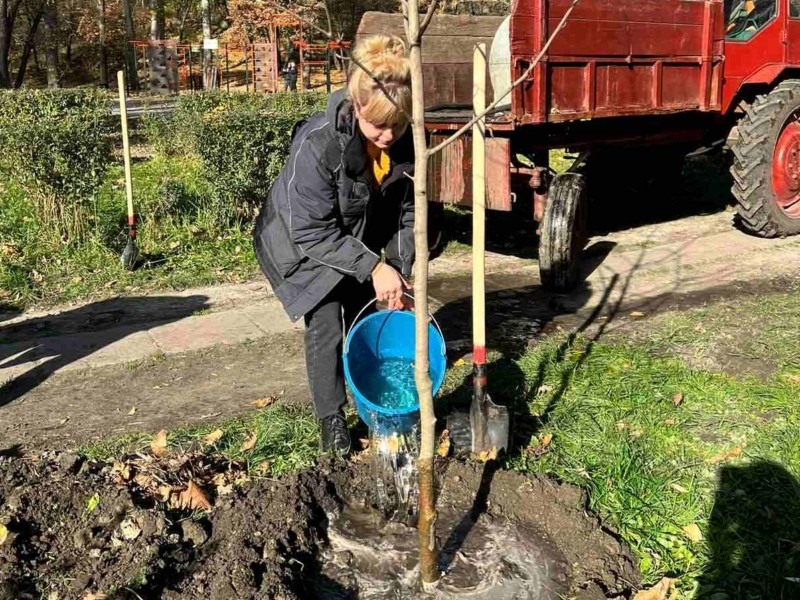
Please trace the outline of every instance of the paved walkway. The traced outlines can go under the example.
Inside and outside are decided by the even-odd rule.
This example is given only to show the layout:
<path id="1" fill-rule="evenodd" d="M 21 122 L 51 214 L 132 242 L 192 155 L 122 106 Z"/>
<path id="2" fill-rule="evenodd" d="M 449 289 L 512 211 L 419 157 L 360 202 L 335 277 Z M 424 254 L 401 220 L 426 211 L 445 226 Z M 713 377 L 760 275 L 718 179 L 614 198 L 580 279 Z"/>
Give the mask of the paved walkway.
<path id="1" fill-rule="evenodd" d="M 180 293 L 113 299 L 57 311 L 27 314 L 0 322 L 0 383 L 13 380 L 32 370 L 46 368 L 49 374 L 133 362 L 155 355 L 191 352 L 219 345 L 235 345 L 281 333 L 301 331 L 303 325 L 291 323 L 266 284 L 260 282 L 241 285 L 204 288 Z M 733 230 L 717 215 L 694 219 L 695 227 L 670 230 L 671 224 L 641 228 L 634 233 L 622 232 L 614 238 L 597 240 L 588 253 L 587 268 L 593 269 L 583 292 L 559 298 L 575 311 L 592 310 L 600 300 L 646 305 L 649 300 L 695 292 L 726 284 L 783 276 L 795 276 L 800 243 L 796 237 L 784 240 L 761 240 Z M 469 254 L 461 254 L 436 260 L 432 269 L 431 300 L 434 308 L 469 296 Z M 487 257 L 487 270 L 490 274 L 489 291 L 535 284 L 538 280 L 537 266 L 533 261 L 492 254 Z"/>

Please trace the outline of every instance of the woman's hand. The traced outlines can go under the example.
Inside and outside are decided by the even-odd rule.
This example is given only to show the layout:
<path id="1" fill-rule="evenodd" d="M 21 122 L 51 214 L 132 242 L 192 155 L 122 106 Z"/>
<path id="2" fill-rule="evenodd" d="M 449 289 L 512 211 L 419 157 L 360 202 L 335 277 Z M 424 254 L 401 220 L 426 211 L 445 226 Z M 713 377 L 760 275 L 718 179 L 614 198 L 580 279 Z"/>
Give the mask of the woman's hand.
<path id="1" fill-rule="evenodd" d="M 398 272 L 394 268 L 387 264 L 383 263 L 379 263 L 372 272 L 372 279 L 377 301 L 387 301 L 389 310 L 396 310 L 404 308 L 404 291 L 409 288 L 408 284 Z"/>

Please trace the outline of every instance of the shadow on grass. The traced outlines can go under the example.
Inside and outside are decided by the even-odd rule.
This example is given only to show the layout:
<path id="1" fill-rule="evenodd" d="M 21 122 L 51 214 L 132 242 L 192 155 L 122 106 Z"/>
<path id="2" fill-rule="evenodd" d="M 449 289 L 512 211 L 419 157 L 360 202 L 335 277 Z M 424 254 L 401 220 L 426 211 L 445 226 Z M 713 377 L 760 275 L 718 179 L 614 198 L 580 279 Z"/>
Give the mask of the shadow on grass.
<path id="1" fill-rule="evenodd" d="M 695 597 L 698 600 L 730 598 L 800 598 L 800 482 L 781 465 L 767 460 L 757 460 L 750 464 L 742 466 L 724 466 L 719 471 L 714 504 L 709 521 L 707 539 L 711 562 L 700 579 L 700 587 Z"/>
<path id="2" fill-rule="evenodd" d="M 27 371 L 9 380 L 0 387 L 0 407 L 20 398 L 45 381 L 58 370 L 122 339 L 156 326 L 180 320 L 208 307 L 206 296 L 195 295 L 186 297 L 172 296 L 149 296 L 116 298 L 93 303 L 63 312 L 29 319 L 0 329 L 0 381 L 4 381 L 3 370 L 31 363 Z"/>

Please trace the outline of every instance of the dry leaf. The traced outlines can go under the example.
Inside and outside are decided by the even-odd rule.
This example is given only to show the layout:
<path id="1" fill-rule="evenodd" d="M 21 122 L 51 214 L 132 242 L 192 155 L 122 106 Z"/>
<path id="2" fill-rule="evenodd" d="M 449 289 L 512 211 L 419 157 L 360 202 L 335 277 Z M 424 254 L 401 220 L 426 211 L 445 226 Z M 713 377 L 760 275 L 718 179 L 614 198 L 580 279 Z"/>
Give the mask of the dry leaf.
<path id="1" fill-rule="evenodd" d="M 542 450 L 548 448 L 552 441 L 553 437 L 553 433 L 547 433 L 540 437 L 539 442 L 539 446 Z"/>
<path id="2" fill-rule="evenodd" d="M 130 416 L 135 415 L 137 411 L 137 409 L 134 405 L 127 414 Z"/>
<path id="3" fill-rule="evenodd" d="M 167 431 L 162 429 L 163 430 L 159 431 L 154 439 L 151 443 L 151 450 L 153 454 L 157 457 L 164 457 L 167 453 Z"/>
<path id="4" fill-rule="evenodd" d="M 264 476 L 270 471 L 271 465 L 269 461 L 262 461 L 256 468 L 256 472 L 260 475 Z"/>
<path id="5" fill-rule="evenodd" d="M 664 577 L 656 585 L 649 589 L 640 591 L 635 595 L 633 600 L 666 600 L 676 581 L 676 579 L 668 578 Z"/>
<path id="6" fill-rule="evenodd" d="M 7 541 L 9 534 L 9 532 L 5 524 L 0 524 L 0 545 L 1 545 Z"/>
<path id="7" fill-rule="evenodd" d="M 204 437 L 202 441 L 203 445 L 211 445 L 215 443 L 221 439 L 223 435 L 223 431 L 221 429 L 217 429 Z"/>
<path id="8" fill-rule="evenodd" d="M 106 600 L 108 596 L 104 593 L 100 592 L 88 592 L 84 595 L 83 600 Z"/>
<path id="9" fill-rule="evenodd" d="M 454 367 L 461 367 L 465 365 L 466 363 L 465 359 L 464 358 L 460 358 L 454 362 Z"/>
<path id="10" fill-rule="evenodd" d="M 275 402 L 277 398 L 273 396 L 268 396 L 254 401 L 253 400 L 252 404 L 255 408 L 260 409 L 266 408 Z"/>
<path id="11" fill-rule="evenodd" d="M 124 481 L 129 481 L 131 478 L 131 470 L 129 465 L 122 462 L 118 461 L 114 463 L 113 471 L 119 474 L 120 478 Z"/>
<path id="12" fill-rule="evenodd" d="M 667 419 L 664 421 L 665 425 L 672 426 L 676 424 L 677 423 L 676 419 L 670 418 L 671 419 Z"/>
<path id="13" fill-rule="evenodd" d="M 672 483 L 670 486 L 673 490 L 679 493 L 688 493 L 688 490 L 682 486 L 676 483 Z"/>
<path id="14" fill-rule="evenodd" d="M 743 446 L 739 446 L 731 450 L 718 454 L 710 458 L 705 462 L 710 465 L 714 465 L 732 458 L 740 457 L 743 451 Z"/>
<path id="15" fill-rule="evenodd" d="M 494 445 L 490 450 L 479 453 L 477 457 L 480 461 L 485 463 L 491 460 L 496 460 L 498 453 L 497 449 Z"/>
<path id="16" fill-rule="evenodd" d="M 257 436 L 254 432 L 250 438 L 243 443 L 241 447 L 241 452 L 246 452 L 251 450 L 255 447 L 257 440 Z"/>
<path id="17" fill-rule="evenodd" d="M 689 539 L 693 542 L 698 542 L 702 541 L 703 537 L 702 533 L 698 525 L 693 523 L 683 527 L 683 530 L 688 539 Z"/>
<path id="18" fill-rule="evenodd" d="M 172 487 L 168 485 L 162 485 L 158 487 L 155 495 L 158 502 L 167 503 L 169 502 L 172 495 Z"/>
<path id="19" fill-rule="evenodd" d="M 211 510 L 212 506 L 205 493 L 201 487 L 197 485 L 194 481 L 190 481 L 186 490 L 180 493 L 178 500 L 178 507 L 193 510 L 198 509 L 207 511 Z"/>
<path id="20" fill-rule="evenodd" d="M 176 249 L 177 248 L 181 245 L 181 242 L 179 241 L 174 241 L 169 244 L 169 248 L 172 250 Z"/>
<path id="21" fill-rule="evenodd" d="M 683 401 L 683 394 L 679 392 L 674 395 L 672 399 L 673 404 L 677 407 L 681 406 L 681 405 Z"/>
<path id="22" fill-rule="evenodd" d="M 628 427 L 627 424 L 622 421 L 618 421 L 615 426 L 616 430 L 620 432 L 625 430 Z"/>
<path id="23" fill-rule="evenodd" d="M 784 375 L 783 373 L 783 378 L 790 382 L 791 383 L 796 384 L 800 384 L 800 375 L 785 373 Z"/>
<path id="24" fill-rule="evenodd" d="M 543 395 L 553 391 L 553 387 L 549 385 L 543 385 L 539 386 L 536 392 L 537 397 L 538 396 Z"/>
<path id="25" fill-rule="evenodd" d="M 439 443 L 437 449 L 437 454 L 441 457 L 445 458 L 449 455 L 452 445 L 449 434 L 449 431 L 445 429 L 442 433 L 440 437 Z"/>
<path id="26" fill-rule="evenodd" d="M 371 442 L 368 438 L 359 438 L 358 441 L 360 446 L 362 450 L 368 450 L 370 446 Z"/>
<path id="27" fill-rule="evenodd" d="M 133 541 L 141 535 L 142 531 L 140 527 L 131 519 L 125 519 L 120 525 L 120 530 L 124 539 L 129 541 Z"/>
<path id="28" fill-rule="evenodd" d="M 634 311 L 630 313 L 631 318 L 632 317 L 642 317 L 646 314 L 640 311 Z"/>
<path id="29" fill-rule="evenodd" d="M 221 485 L 216 488 L 216 489 L 218 496 L 225 496 L 231 494 L 233 490 L 233 486 L 232 484 L 229 484 L 225 485 Z"/>
<path id="30" fill-rule="evenodd" d="M 70 419 L 70 417 L 65 417 L 60 420 L 59 425 L 62 426 L 66 424 Z"/>

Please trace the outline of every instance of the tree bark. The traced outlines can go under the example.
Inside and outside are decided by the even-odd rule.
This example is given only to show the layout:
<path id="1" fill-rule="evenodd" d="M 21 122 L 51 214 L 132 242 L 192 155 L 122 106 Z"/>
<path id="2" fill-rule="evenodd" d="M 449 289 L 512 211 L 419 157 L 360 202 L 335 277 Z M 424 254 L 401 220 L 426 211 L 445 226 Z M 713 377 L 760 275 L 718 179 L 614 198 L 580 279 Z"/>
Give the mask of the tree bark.
<path id="1" fill-rule="evenodd" d="M 0 88 L 6 89 L 11 87 L 12 82 L 11 78 L 9 62 L 10 53 L 13 42 L 13 31 L 17 15 L 21 4 L 21 0 L 0 0 Z"/>
<path id="2" fill-rule="evenodd" d="M 20 59 L 20 63 L 15 77 L 14 88 L 17 89 L 21 88 L 25 77 L 29 60 L 32 53 L 35 49 L 36 36 L 43 14 L 43 4 L 30 20 L 30 24 L 28 34 L 25 41 Z"/>
<path id="3" fill-rule="evenodd" d="M 165 38 L 165 25 L 164 2 L 163 0 L 150 0 L 150 11 L 151 21 L 150 40 L 160 40 Z"/>
<path id="4" fill-rule="evenodd" d="M 212 67 L 213 55 L 211 50 L 203 50 L 202 56 L 203 58 L 203 89 L 210 90 L 212 83 Z M 211 17 L 210 4 L 209 0 L 201 0 L 201 11 L 203 39 L 211 39 Z"/>
<path id="5" fill-rule="evenodd" d="M 428 159 L 424 117 L 424 92 L 422 68 L 421 43 L 422 39 L 419 16 L 419 0 L 410 0 L 407 4 L 407 30 L 412 86 L 412 129 L 415 152 L 414 192 L 415 200 L 415 222 L 414 227 L 416 259 L 414 281 L 416 330 L 415 339 L 415 379 L 420 405 L 421 444 L 418 463 L 419 475 L 419 522 L 418 526 L 420 573 L 423 586 L 426 590 L 435 586 L 439 580 L 438 557 L 435 526 L 437 517 L 434 478 L 435 427 L 436 421 L 433 404 L 432 383 L 429 372 L 428 337 L 429 318 L 428 289 L 427 178 L 427 165 Z"/>
<path id="6" fill-rule="evenodd" d="M 127 69 L 127 75 L 126 80 L 131 90 L 138 90 L 138 82 L 137 61 L 135 49 L 131 43 L 136 40 L 136 36 L 133 17 L 132 0 L 122 0 L 126 39 L 125 52 L 125 57 Z"/>
<path id="7" fill-rule="evenodd" d="M 47 83 L 49 88 L 55 88 L 59 87 L 58 45 L 58 17 L 56 0 L 45 0 L 44 13 L 44 21 L 46 33 L 46 51 Z"/>
<path id="8" fill-rule="evenodd" d="M 99 35 L 98 35 L 100 67 L 100 86 L 109 89 L 108 72 L 108 61 L 106 43 L 105 14 L 106 14 L 106 4 L 105 0 L 98 0 L 98 6 L 99 14 L 98 21 Z"/>

